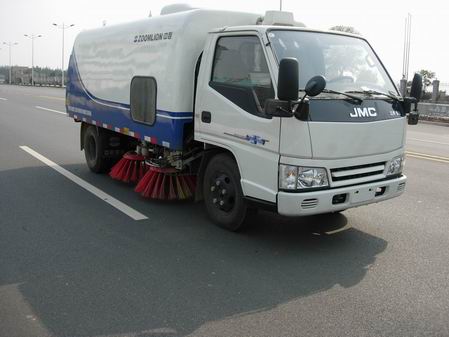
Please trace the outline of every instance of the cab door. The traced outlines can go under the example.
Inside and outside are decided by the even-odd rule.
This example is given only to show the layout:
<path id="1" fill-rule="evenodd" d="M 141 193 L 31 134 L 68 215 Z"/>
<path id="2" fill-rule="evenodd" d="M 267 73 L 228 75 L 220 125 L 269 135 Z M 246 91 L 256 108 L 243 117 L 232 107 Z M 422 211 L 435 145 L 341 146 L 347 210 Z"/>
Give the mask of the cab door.
<path id="1" fill-rule="evenodd" d="M 227 149 L 234 155 L 240 171 L 243 195 L 275 203 L 278 187 L 278 170 L 279 152 L 280 118 L 272 118 L 264 113 L 265 100 L 275 97 L 273 74 L 266 56 L 266 51 L 257 32 L 239 33 L 211 34 L 205 49 L 198 79 L 197 96 L 195 110 L 195 139 L 202 142 L 218 146 Z"/>

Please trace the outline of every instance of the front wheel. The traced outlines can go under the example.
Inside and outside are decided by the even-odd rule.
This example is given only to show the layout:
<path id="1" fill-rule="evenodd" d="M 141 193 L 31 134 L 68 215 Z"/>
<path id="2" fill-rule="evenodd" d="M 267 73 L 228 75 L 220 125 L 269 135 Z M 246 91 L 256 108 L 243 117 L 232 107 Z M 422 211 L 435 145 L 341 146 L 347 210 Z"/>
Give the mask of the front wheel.
<path id="1" fill-rule="evenodd" d="M 211 159 L 205 171 L 203 182 L 203 192 L 205 205 L 209 216 L 215 223 L 221 227 L 231 231 L 237 231 L 243 228 L 247 212 L 247 205 L 244 198 L 240 182 L 240 175 L 239 170 L 235 161 L 232 157 L 226 154 L 218 154 Z"/>

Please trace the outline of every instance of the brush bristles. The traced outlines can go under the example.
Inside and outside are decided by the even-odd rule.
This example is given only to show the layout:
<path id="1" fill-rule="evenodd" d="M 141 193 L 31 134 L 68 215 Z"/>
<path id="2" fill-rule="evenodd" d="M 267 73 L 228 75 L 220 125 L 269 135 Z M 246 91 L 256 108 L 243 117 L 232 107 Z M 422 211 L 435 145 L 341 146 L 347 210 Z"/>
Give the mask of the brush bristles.
<path id="1" fill-rule="evenodd" d="M 111 170 L 109 174 L 113 179 L 125 182 L 126 183 L 136 183 L 141 180 L 145 173 L 146 169 L 144 162 L 144 157 L 131 152 L 125 154 L 114 166 Z"/>
<path id="2" fill-rule="evenodd" d="M 135 189 L 136 192 L 141 193 L 142 196 L 148 198 L 162 200 L 182 200 L 190 198 L 194 195 L 195 189 L 195 176 L 176 173 L 171 170 L 164 171 L 163 169 L 158 169 L 150 168 L 141 180 L 140 180 Z"/>

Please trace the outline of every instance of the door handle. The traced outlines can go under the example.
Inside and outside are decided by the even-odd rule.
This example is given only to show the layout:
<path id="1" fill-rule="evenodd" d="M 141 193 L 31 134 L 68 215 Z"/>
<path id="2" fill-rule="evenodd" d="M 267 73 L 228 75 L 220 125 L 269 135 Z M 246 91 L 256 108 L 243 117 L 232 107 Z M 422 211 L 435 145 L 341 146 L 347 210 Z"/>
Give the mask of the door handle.
<path id="1" fill-rule="evenodd" d="M 207 111 L 202 111 L 201 116 L 201 121 L 204 123 L 211 123 L 211 112 Z"/>

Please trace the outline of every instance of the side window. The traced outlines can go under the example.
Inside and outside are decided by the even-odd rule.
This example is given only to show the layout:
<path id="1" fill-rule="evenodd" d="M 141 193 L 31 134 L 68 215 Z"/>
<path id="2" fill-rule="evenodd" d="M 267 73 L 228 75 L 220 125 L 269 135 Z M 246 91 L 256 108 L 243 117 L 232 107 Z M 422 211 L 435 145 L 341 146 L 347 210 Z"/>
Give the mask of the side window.
<path id="1" fill-rule="evenodd" d="M 141 122 L 146 124 L 153 125 L 155 121 L 156 113 L 156 103 L 157 87 L 156 80 L 152 77 L 134 77 L 131 82 L 130 101 L 130 108 L 131 116 L 134 121 Z"/>
<path id="2" fill-rule="evenodd" d="M 227 37 L 221 37 L 217 42 L 214 59 L 211 83 L 211 87 L 244 110 L 250 113 L 258 115 L 263 114 L 265 101 L 270 98 L 274 98 L 274 91 L 268 67 L 262 47 L 259 38 L 255 36 L 231 36 Z"/>

